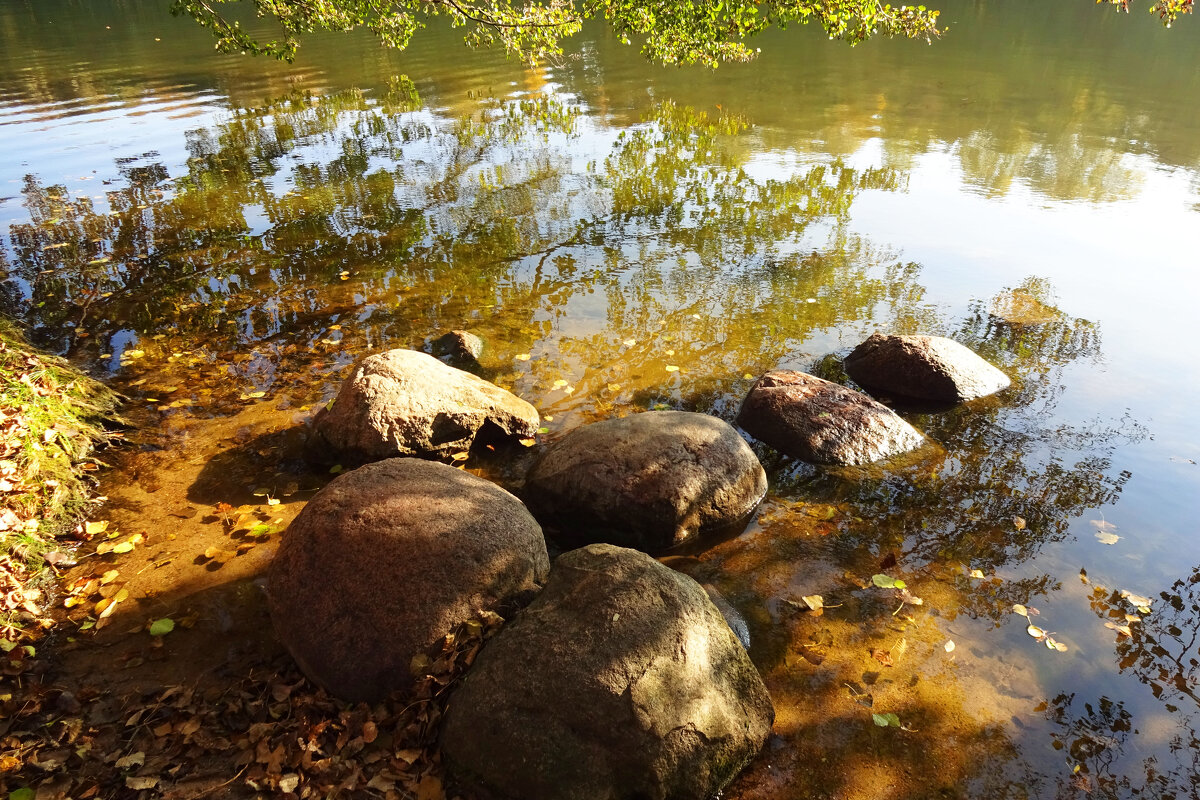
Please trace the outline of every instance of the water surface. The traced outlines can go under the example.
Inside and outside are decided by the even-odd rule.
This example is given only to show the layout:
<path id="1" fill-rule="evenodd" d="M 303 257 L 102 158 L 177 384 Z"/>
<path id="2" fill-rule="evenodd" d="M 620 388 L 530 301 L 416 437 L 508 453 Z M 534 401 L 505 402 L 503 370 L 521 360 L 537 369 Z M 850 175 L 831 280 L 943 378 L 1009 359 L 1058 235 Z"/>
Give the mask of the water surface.
<path id="1" fill-rule="evenodd" d="M 547 418 L 544 443 L 587 421 L 661 407 L 733 416 L 753 377 L 772 367 L 810 368 L 828 354 L 842 354 L 874 331 L 945 334 L 974 348 L 1014 378 L 1011 390 L 949 411 L 907 416 L 938 445 L 916 459 L 867 469 L 813 469 L 756 446 L 773 486 L 755 522 L 739 537 L 713 545 L 676 565 L 718 587 L 751 622 L 754 656 L 779 708 L 776 735 L 728 796 L 1187 797 L 1196 792 L 1200 476 L 1194 307 L 1200 295 L 1200 77 L 1191 20 L 1170 31 L 1080 3 L 951 3 L 944 12 L 951 34 L 934 45 L 879 41 L 850 50 L 802 29 L 764 37 L 761 61 L 712 73 L 654 68 L 595 29 L 561 63 L 530 71 L 491 53 L 468 53 L 448 32 L 428 32 L 403 55 L 380 50 L 369 37 L 320 37 L 291 65 L 213 54 L 204 33 L 143 3 L 11 2 L 0 9 L 0 257 L 5 305 L 33 325 L 40 343 L 103 375 L 132 398 L 133 443 L 106 480 L 112 515 L 128 527 L 179 526 L 176 563 L 130 584 L 168 611 L 205 587 L 254 573 L 254 565 L 212 571 L 183 557 L 205 534 L 168 515 L 182 508 L 283 497 L 285 519 L 326 479 L 292 460 L 294 434 L 358 356 L 390 347 L 421 348 L 446 329 L 467 328 L 485 337 L 487 376 L 534 403 Z M 517 489 L 529 453 L 499 459 L 484 452 L 466 464 Z M 1034 639 L 1013 604 L 1036 608 L 1032 622 L 1068 647 L 1061 653 Z M 904 579 L 921 606 L 869 583 L 875 572 Z M 904 728 L 877 728 L 871 713 L 896 713 Z M 800 598 L 820 594 L 829 610 L 815 617 Z M 1122 591 L 1151 600 L 1146 614 Z"/>

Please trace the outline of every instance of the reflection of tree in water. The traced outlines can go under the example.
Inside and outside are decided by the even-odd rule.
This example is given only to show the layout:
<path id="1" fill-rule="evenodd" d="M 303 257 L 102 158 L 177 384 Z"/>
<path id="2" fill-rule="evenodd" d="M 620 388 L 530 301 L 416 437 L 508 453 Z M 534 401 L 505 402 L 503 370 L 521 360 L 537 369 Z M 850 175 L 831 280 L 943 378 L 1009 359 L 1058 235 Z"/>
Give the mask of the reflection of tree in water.
<path id="1" fill-rule="evenodd" d="M 31 222 L 12 227 L 10 284 L 19 287 L 44 343 L 93 358 L 122 342 L 166 335 L 175 349 L 202 348 L 208 361 L 237 352 L 238 375 L 262 385 L 333 363 L 387 343 L 414 346 L 439 328 L 473 326 L 524 351 L 540 343 L 547 352 L 528 374 L 582 367 L 579 341 L 555 335 L 568 304 L 589 294 L 604 299 L 608 333 L 586 336 L 588 363 L 633 365 L 661 357 L 657 349 L 630 353 L 618 342 L 671 336 L 694 343 L 696 353 L 677 356 L 688 371 L 728 375 L 777 356 L 812 330 L 872 313 L 878 303 L 914 292 L 915 267 L 879 268 L 888 257 L 857 241 L 836 240 L 837 254 L 814 253 L 805 236 L 813 222 L 843 223 L 855 196 L 866 189 L 901 189 L 903 178 L 889 170 L 855 170 L 839 162 L 817 165 L 780 180 L 752 181 L 726 146 L 747 127 L 744 121 L 664 104 L 644 123 L 621 133 L 582 169 L 576 139 L 579 111 L 550 98 L 487 105 L 479 115 L 450 122 L 411 109 L 411 97 L 399 91 L 376 105 L 354 91 L 320 99 L 297 95 L 256 110 L 235 112 L 225 124 L 190 134 L 188 172 L 172 182 L 161 165 L 144 159 L 120 165 L 124 185 L 106 192 L 110 211 L 29 177 L 24 192 Z M 818 295 L 823 303 L 808 308 L 798 299 Z"/>
<path id="2" fill-rule="evenodd" d="M 1031 279 L 985 303 L 976 303 L 957 329 L 950 330 L 933 318 L 900 316 L 900 332 L 939 332 L 963 343 L 1003 369 L 1013 380 L 1013 386 L 999 395 L 931 413 L 915 410 L 908 414 L 914 424 L 945 450 L 884 472 L 874 469 L 814 473 L 806 468 L 792 471 L 794 480 L 834 502 L 849 502 L 855 516 L 871 523 L 856 523 L 848 513 L 843 518 L 844 533 L 875 553 L 900 552 L 907 567 L 964 581 L 963 564 L 986 572 L 1028 561 L 1046 544 L 1067 537 L 1072 520 L 1088 510 L 1115 502 L 1130 474 L 1112 472 L 1112 453 L 1122 444 L 1144 437 L 1144 428 L 1128 418 L 1079 425 L 1065 422 L 1048 423 L 1067 380 L 1063 373 L 1071 363 L 1099 359 L 1101 340 L 1097 325 L 1069 317 L 1053 307 L 1053 296 L 1044 281 Z M 964 593 L 964 611 L 1001 620 L 1015 602 L 1023 602 L 1057 588 L 1057 580 L 1044 575 L 979 585 Z"/>

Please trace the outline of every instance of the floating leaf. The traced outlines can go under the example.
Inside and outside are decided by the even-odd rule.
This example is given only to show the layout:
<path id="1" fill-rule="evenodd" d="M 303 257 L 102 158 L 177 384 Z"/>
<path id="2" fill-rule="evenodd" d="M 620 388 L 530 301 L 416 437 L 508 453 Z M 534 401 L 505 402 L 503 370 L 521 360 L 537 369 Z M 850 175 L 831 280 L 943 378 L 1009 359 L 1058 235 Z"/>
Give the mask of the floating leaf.
<path id="1" fill-rule="evenodd" d="M 559 379 L 554 381 L 553 386 L 555 388 L 560 388 L 568 385 L 568 381 L 563 379 Z"/>
<path id="2" fill-rule="evenodd" d="M 982 570 L 976 569 L 972 569 L 969 574 L 971 578 L 983 579 L 985 576 Z"/>
<path id="3" fill-rule="evenodd" d="M 1026 520 L 1022 517 L 1018 516 L 1014 516 L 1012 519 L 1014 526 L 1017 530 L 1025 530 L 1027 525 Z"/>
<path id="4" fill-rule="evenodd" d="M 1117 623 L 1111 622 L 1105 622 L 1105 627 L 1116 631 L 1121 635 L 1131 637 L 1132 633 L 1131 628 L 1127 625 L 1122 625 Z"/>
<path id="5" fill-rule="evenodd" d="M 823 597 L 820 595 L 810 595 L 801 597 L 803 602 L 807 605 L 810 610 L 815 611 L 821 611 L 824 607 Z"/>
<path id="6" fill-rule="evenodd" d="M 957 646 L 953 640 L 949 640 L 945 643 L 944 648 L 947 653 L 953 652 Z"/>
<path id="7" fill-rule="evenodd" d="M 1024 605 L 1018 604 L 1014 604 L 1012 608 L 1012 612 L 1028 618 L 1029 614 L 1028 609 Z"/>
<path id="8" fill-rule="evenodd" d="M 1096 539 L 1102 543 L 1108 545 L 1113 545 L 1122 538 L 1114 533 L 1099 531 L 1095 533 Z"/>
<path id="9" fill-rule="evenodd" d="M 169 618 L 163 618 L 155 621 L 150 625 L 149 631 L 150 635 L 157 637 L 163 636 L 173 631 L 175 627 L 175 623 L 173 619 Z"/>
<path id="10" fill-rule="evenodd" d="M 1067 645 L 1054 639 L 1053 637 L 1047 636 L 1044 642 L 1047 648 L 1053 650 L 1060 652 L 1064 652 L 1068 649 Z"/>
<path id="11" fill-rule="evenodd" d="M 923 599 L 912 594 L 906 589 L 900 589 L 900 598 L 903 604 L 918 606 L 923 605 Z"/>
<path id="12" fill-rule="evenodd" d="M 665 368 L 667 372 L 678 372 L 680 369 L 680 367 L 676 365 L 667 365 Z"/>
<path id="13" fill-rule="evenodd" d="M 900 721 L 897 714 L 889 712 L 885 714 L 873 713 L 872 718 L 874 724 L 880 727 L 900 727 Z"/>
<path id="14" fill-rule="evenodd" d="M 516 360 L 521 361 L 529 361 L 532 355 L 528 353 L 523 353 L 515 356 Z"/>
<path id="15" fill-rule="evenodd" d="M 1040 641 L 1047 636 L 1047 632 L 1035 625 L 1031 624 L 1027 627 L 1026 631 L 1030 636 Z"/>
<path id="16" fill-rule="evenodd" d="M 1126 590 L 1121 590 L 1120 595 L 1122 598 L 1127 600 L 1133 605 L 1139 608 L 1148 608 L 1152 602 L 1151 598 L 1135 594 Z M 1140 613 L 1149 613 L 1147 610 Z"/>
<path id="17" fill-rule="evenodd" d="M 623 344 L 628 347 L 632 347 L 632 346 L 636 345 L 636 340 L 632 339 L 624 340 Z"/>
<path id="18" fill-rule="evenodd" d="M 894 588 L 903 589 L 907 585 L 901 580 L 895 579 L 885 574 L 874 574 L 871 579 L 872 583 L 877 587 L 882 588 Z"/>

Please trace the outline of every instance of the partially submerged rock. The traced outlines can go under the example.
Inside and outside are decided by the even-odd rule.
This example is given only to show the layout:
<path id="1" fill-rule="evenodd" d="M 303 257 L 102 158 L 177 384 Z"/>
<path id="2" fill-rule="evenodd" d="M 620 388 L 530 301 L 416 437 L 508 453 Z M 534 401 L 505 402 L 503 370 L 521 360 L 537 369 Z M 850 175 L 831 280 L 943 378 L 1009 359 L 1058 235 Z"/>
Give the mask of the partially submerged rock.
<path id="1" fill-rule="evenodd" d="M 754 454 L 732 426 L 717 418 L 687 411 L 646 412 L 580 427 L 549 448 L 527 475 L 524 494 L 538 520 L 575 541 L 604 541 L 657 552 L 681 543 L 703 532 L 722 530 L 743 522 L 752 513 L 767 491 L 766 475 Z"/>
<path id="2" fill-rule="evenodd" d="M 458 625 L 488 610 L 504 615 L 528 601 L 547 577 L 549 561 L 541 529 L 518 499 L 488 481 L 449 466 L 417 459 L 389 459 L 341 475 L 314 496 L 288 528 L 268 574 L 269 607 L 277 633 L 307 676 L 345 700 L 374 700 L 410 683 L 410 662 Z"/>
<path id="3" fill-rule="evenodd" d="M 484 351 L 484 340 L 475 334 L 462 330 L 454 330 L 444 334 L 433 341 L 431 347 L 433 355 L 445 363 L 457 368 L 473 372 L 480 369 L 479 359 Z"/>
<path id="4" fill-rule="evenodd" d="M 397 456 L 444 457 L 470 448 L 477 436 L 512 437 L 533 436 L 539 425 L 539 415 L 532 405 L 505 390 L 470 373 L 448 366 L 429 355 L 410 350 L 397 349 L 363 358 L 355 366 L 331 406 L 319 412 L 314 421 L 311 453 L 320 460 L 359 464 Z"/>
<path id="5" fill-rule="evenodd" d="M 921 445 L 925 438 L 892 410 L 861 393 L 803 372 L 776 370 L 765 374 L 756 381 L 742 404 L 737 421 L 748 433 L 783 453 L 814 464 L 856 465 L 870 463 L 909 451 Z"/>
<path id="6" fill-rule="evenodd" d="M 943 337 L 923 335 L 886 335 L 875 333 L 844 359 L 845 371 L 857 382 L 872 391 L 909 398 L 936 402 L 955 403 L 988 395 L 1008 387 L 1011 382 L 1006 375 L 961 344 Z"/>
<path id="7" fill-rule="evenodd" d="M 450 703 L 442 732 L 442 751 L 455 777 L 498 798 L 553 800 L 702 800 L 721 790 L 760 749 L 770 731 L 775 713 L 768 694 L 751 660 L 697 582 L 636 551 L 598 543 L 566 554 L 557 559 L 543 593 L 486 645 Z"/>

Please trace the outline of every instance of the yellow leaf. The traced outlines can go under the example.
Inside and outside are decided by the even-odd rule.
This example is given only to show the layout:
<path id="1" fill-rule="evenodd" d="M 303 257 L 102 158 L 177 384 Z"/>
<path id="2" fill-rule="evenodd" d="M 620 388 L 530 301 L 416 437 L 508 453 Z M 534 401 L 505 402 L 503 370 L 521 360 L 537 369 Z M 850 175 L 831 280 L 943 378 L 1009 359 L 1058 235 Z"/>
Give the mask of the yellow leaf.
<path id="1" fill-rule="evenodd" d="M 114 569 L 107 571 L 101 576 L 100 581 L 101 585 L 106 585 L 110 583 L 118 577 L 119 571 Z"/>
<path id="2" fill-rule="evenodd" d="M 676 365 L 667 365 L 665 369 L 668 372 L 678 372 L 680 369 L 680 367 Z"/>
<path id="3" fill-rule="evenodd" d="M 981 579 L 985 577 L 984 573 L 978 569 L 974 569 L 970 571 L 970 577 L 975 578 Z"/>
<path id="4" fill-rule="evenodd" d="M 280 505 L 281 500 L 277 498 L 268 498 L 266 502 L 268 506 Z"/>
<path id="5" fill-rule="evenodd" d="M 1026 520 L 1019 516 L 1014 516 L 1012 520 L 1015 528 L 1018 530 L 1024 530 L 1026 527 Z"/>
<path id="6" fill-rule="evenodd" d="M 563 379 L 559 379 L 554 381 L 553 386 L 555 388 L 560 388 L 566 386 L 569 382 Z"/>
<path id="7" fill-rule="evenodd" d="M 636 340 L 632 339 L 624 340 L 623 344 L 628 347 L 632 347 L 632 346 L 636 345 Z"/>
<path id="8" fill-rule="evenodd" d="M 1019 604 L 1015 604 L 1012 608 L 1013 612 L 1022 616 L 1028 617 L 1028 612 L 1027 608 L 1023 605 Z"/>
<path id="9" fill-rule="evenodd" d="M 752 380 L 754 379 L 754 375 L 748 372 L 743 375 L 743 379 L 748 380 Z"/>
<path id="10" fill-rule="evenodd" d="M 532 438 L 524 438 L 519 440 L 520 444 L 526 447 L 531 447 L 537 444 L 536 439 Z"/>
<path id="11" fill-rule="evenodd" d="M 469 453 L 465 451 L 451 454 L 451 459 L 455 461 L 466 461 L 469 457 Z"/>
<path id="12" fill-rule="evenodd" d="M 949 653 L 954 651 L 956 647 L 954 640 L 948 640 L 944 646 L 945 651 Z"/>
<path id="13" fill-rule="evenodd" d="M 523 353 L 525 354 L 520 354 L 515 357 L 517 361 L 529 361 L 532 355 L 528 353 Z"/>
<path id="14" fill-rule="evenodd" d="M 112 552 L 120 554 L 124 554 L 132 551 L 136 545 L 131 541 L 127 540 L 117 544 L 112 547 Z"/>
<path id="15" fill-rule="evenodd" d="M 110 523 L 107 521 L 90 521 L 85 524 L 85 533 L 89 536 L 97 535 L 106 531 Z"/>
<path id="16" fill-rule="evenodd" d="M 1046 632 L 1036 625 L 1030 624 L 1026 630 L 1029 635 L 1040 640 L 1046 636 Z"/>
<path id="17" fill-rule="evenodd" d="M 608 390 L 612 392 L 616 392 L 620 390 L 620 384 L 616 383 L 609 383 L 607 386 Z"/>

